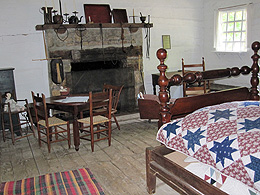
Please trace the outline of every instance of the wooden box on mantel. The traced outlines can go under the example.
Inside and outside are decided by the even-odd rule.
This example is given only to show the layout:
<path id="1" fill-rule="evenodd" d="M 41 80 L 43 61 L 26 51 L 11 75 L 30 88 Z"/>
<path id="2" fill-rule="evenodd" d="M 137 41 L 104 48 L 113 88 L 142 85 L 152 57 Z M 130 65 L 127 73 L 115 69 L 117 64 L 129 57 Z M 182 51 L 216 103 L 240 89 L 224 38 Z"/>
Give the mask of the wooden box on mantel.
<path id="1" fill-rule="evenodd" d="M 85 16 L 86 23 L 92 23 L 90 22 L 97 23 L 111 23 L 111 13 L 110 6 L 107 4 L 84 4 L 84 8 Z"/>

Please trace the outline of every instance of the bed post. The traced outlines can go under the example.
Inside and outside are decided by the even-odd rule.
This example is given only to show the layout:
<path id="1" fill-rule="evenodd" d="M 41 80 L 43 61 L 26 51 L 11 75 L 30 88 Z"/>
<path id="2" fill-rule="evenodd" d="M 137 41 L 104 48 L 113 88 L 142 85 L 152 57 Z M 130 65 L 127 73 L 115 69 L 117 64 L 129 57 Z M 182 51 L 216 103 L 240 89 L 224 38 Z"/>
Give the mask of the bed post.
<path id="1" fill-rule="evenodd" d="M 251 91 L 251 99 L 254 100 L 259 100 L 259 97 L 257 87 L 259 83 L 258 72 L 259 74 L 259 67 L 258 63 L 259 57 L 258 52 L 260 48 L 260 43 L 257 41 L 256 41 L 252 43 L 252 48 L 254 52 L 254 54 L 251 58 L 253 59 L 253 64 L 251 68 L 252 69 L 251 86 L 252 84 Z"/>
<path id="2" fill-rule="evenodd" d="M 157 66 L 157 68 L 160 72 L 160 75 L 158 80 L 159 88 L 160 88 L 159 92 L 160 108 L 160 114 L 158 124 L 158 128 L 162 125 L 170 121 L 171 117 L 169 110 L 170 110 L 168 105 L 169 99 L 169 95 L 167 89 L 167 88 L 169 81 L 165 74 L 165 70 L 166 71 L 168 67 L 164 63 L 165 60 L 167 56 L 167 52 L 166 50 L 161 48 L 157 52 L 157 57 L 160 61 L 160 65 Z"/>

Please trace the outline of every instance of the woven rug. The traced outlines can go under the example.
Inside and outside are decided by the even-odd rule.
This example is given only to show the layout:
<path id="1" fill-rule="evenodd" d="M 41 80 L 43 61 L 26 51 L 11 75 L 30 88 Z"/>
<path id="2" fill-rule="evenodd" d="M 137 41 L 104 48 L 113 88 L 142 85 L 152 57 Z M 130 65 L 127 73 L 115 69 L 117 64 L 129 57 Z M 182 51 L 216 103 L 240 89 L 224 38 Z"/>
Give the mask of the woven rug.
<path id="1" fill-rule="evenodd" d="M 86 168 L 81 169 L 63 172 L 53 173 L 36 177 L 29 178 L 17 181 L 5 182 L 1 183 L 0 188 L 0 195 L 11 195 L 9 194 L 24 195 L 32 194 L 39 195 L 54 195 L 58 194 L 63 195 L 104 195 L 104 191 L 94 177 L 90 170 Z"/>

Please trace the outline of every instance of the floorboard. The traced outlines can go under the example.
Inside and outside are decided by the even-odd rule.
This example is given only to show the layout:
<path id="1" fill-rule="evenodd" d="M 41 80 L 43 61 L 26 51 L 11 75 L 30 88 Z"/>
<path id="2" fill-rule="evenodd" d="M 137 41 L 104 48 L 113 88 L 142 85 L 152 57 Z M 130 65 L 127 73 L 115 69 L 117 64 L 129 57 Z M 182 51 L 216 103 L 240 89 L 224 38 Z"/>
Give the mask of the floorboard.
<path id="1" fill-rule="evenodd" d="M 120 124 L 121 130 L 116 129 L 113 123 L 112 143 L 109 148 L 106 140 L 100 141 L 95 143 L 95 152 L 91 152 L 90 143 L 81 139 L 80 149 L 77 153 L 73 146 L 69 150 L 66 142 L 52 144 L 51 153 L 48 153 L 46 143 L 39 147 L 37 139 L 33 136 L 16 141 L 14 146 L 9 139 L 4 143 L 0 134 L 0 182 L 18 180 L 29 177 L 33 177 L 49 173 L 71 170 L 86 167 L 90 169 L 103 188 L 106 194 L 117 195 L 127 194 L 132 195 L 147 195 L 146 188 L 145 161 L 145 147 L 160 145 L 155 139 L 157 131 L 157 121 L 148 122 L 147 120 L 141 120 L 138 113 L 123 115 L 117 117 Z M 155 194 L 162 195 L 179 194 L 157 179 L 157 190 Z"/>

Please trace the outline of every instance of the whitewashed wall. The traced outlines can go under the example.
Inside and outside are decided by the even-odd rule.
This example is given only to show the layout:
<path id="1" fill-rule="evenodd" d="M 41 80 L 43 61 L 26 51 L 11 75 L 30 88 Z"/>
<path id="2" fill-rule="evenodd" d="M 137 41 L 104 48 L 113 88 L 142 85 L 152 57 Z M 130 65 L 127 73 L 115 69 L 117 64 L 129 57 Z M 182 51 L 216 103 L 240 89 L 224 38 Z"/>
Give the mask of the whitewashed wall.
<path id="1" fill-rule="evenodd" d="M 259 13 L 260 7 L 260 0 L 217 0 L 219 1 L 213 0 L 204 0 L 204 30 L 205 28 L 204 35 L 204 53 L 206 61 L 206 69 L 219 68 L 224 68 L 228 66 L 234 67 L 235 66 L 242 67 L 240 66 L 246 65 L 251 66 L 252 64 L 251 56 L 254 54 L 251 48 L 251 43 L 255 41 L 260 41 L 260 11 Z M 223 53 L 215 52 L 213 47 L 214 45 L 214 14 L 218 8 L 222 8 L 232 6 L 240 5 L 242 4 L 249 4 L 249 10 L 250 10 L 248 14 L 249 18 L 249 24 L 248 28 L 250 35 L 249 33 L 248 47 L 248 51 L 243 53 Z M 239 76 L 239 78 L 229 79 L 218 81 L 218 83 L 229 84 L 240 86 L 250 86 L 250 76 Z"/>

